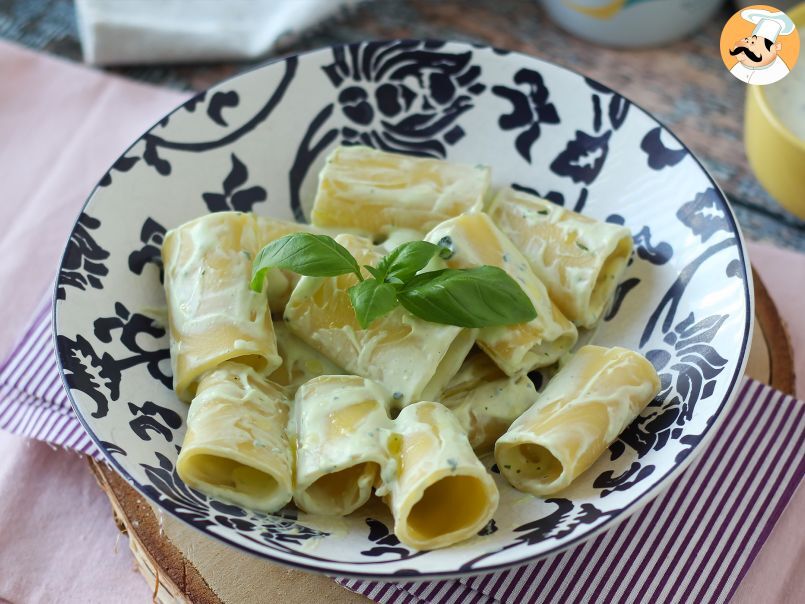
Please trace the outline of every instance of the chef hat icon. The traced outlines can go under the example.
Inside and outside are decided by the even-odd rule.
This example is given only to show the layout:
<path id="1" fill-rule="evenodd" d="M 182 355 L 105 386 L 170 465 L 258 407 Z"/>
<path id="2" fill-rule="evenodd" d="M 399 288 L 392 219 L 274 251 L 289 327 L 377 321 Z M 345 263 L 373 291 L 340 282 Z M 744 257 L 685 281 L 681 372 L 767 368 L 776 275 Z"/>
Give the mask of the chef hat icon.
<path id="1" fill-rule="evenodd" d="M 779 11 L 774 12 L 763 9 L 752 8 L 741 11 L 741 17 L 749 22 L 757 24 L 751 34 L 765 38 L 774 43 L 778 36 L 791 34 L 794 30 L 795 26 L 792 20 L 784 13 Z"/>

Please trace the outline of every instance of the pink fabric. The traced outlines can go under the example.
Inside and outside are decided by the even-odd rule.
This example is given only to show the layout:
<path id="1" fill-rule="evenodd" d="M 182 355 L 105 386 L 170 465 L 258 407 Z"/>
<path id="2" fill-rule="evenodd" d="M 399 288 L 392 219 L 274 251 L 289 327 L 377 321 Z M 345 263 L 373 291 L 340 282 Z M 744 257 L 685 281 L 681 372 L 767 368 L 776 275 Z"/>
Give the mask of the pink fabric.
<path id="1" fill-rule="evenodd" d="M 187 95 L 125 80 L 0 42 L 0 226 L 0 318 L 0 357 L 6 357 L 27 324 L 31 312 L 54 279 L 56 268 L 77 213 L 98 179 L 128 145 L 160 117 L 183 100 Z M 122 603 L 150 601 L 150 588 L 135 568 L 125 537 L 119 537 L 107 499 L 90 474 L 86 460 L 75 454 L 0 432 L 0 601 L 19 603 L 75 602 Z"/>
<path id="2" fill-rule="evenodd" d="M 77 453 L 51 449 L 50 445 L 1 432 L 0 437 L 0 526 L 0 602 L 8 601 L 16 604 L 70 602 L 121 604 L 151 601 L 151 588 L 136 569 L 126 538 L 120 534 L 114 523 L 110 504 L 90 473 L 86 459 Z"/>
<path id="3" fill-rule="evenodd" d="M 42 293 L 52 281 L 65 242 L 81 204 L 102 174 L 131 141 L 185 97 L 181 94 L 123 80 L 0 42 L 0 182 L 3 188 L 0 197 L 0 292 L 0 357 L 5 357 L 29 320 Z M 114 552 L 117 535 L 109 504 L 86 467 L 86 462 L 71 452 L 58 451 L 0 432 L 0 587 L 0 598 L 15 602 L 81 601 L 86 602 L 147 601 L 151 590 L 132 569 L 133 561 L 123 539 Z M 803 517 L 805 513 L 805 491 L 800 489 L 736 594 L 735 602 L 784 602 L 805 601 Z M 805 317 L 799 308 L 805 274 L 805 256 L 754 243 L 750 247 L 751 257 L 787 323 L 797 356 L 798 396 L 805 397 Z"/>
<path id="4" fill-rule="evenodd" d="M 0 221 L 3 231 L 0 243 L 0 282 L 4 295 L 0 297 L 0 318 L 19 317 L 16 321 L 0 321 L 0 351 L 7 353 L 27 323 L 22 316 L 37 305 L 44 290 L 53 280 L 60 257 L 79 210 L 102 175 L 124 150 L 159 118 L 181 102 L 188 95 L 118 78 L 71 63 L 29 51 L 5 42 L 0 42 L 0 193 Z"/>

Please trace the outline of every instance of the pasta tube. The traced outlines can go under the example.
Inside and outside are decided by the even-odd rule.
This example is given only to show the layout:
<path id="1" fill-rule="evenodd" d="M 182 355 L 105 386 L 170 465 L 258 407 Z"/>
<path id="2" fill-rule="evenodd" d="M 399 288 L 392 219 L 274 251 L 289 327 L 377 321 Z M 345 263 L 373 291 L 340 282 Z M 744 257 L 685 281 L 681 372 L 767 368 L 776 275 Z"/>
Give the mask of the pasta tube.
<path id="1" fill-rule="evenodd" d="M 395 421 L 395 432 L 389 436 L 389 449 L 397 471 L 396 476 L 383 472 L 387 481 L 377 493 L 384 494 L 394 518 L 394 533 L 400 541 L 414 549 L 434 549 L 448 546 L 473 536 L 488 523 L 498 506 L 498 490 L 493 480 L 472 450 L 465 434 L 455 417 L 442 405 L 432 402 L 420 402 L 403 409 Z"/>
<path id="2" fill-rule="evenodd" d="M 349 372 L 371 379 L 383 385 L 395 397 L 395 407 L 421 400 L 423 394 L 439 393 L 458 370 L 473 344 L 477 331 L 423 321 L 399 307 L 375 321 L 365 330 L 357 322 L 347 291 L 358 280 L 354 274 L 328 278 L 303 277 L 293 292 L 286 308 L 284 317 L 287 325 L 293 333 Z M 376 264 L 381 255 L 369 240 L 358 236 L 342 234 L 335 239 L 354 255 L 360 266 Z"/>
<path id="3" fill-rule="evenodd" d="M 282 391 L 248 366 L 232 362 L 226 362 L 204 376 L 198 387 L 198 392 L 188 412 L 186 433 L 177 463 L 177 471 L 181 479 L 189 486 L 214 497 L 227 500 L 247 508 L 269 513 L 277 511 L 289 502 L 292 496 L 292 460 L 290 447 L 285 432 L 289 411 L 289 402 Z"/>
<path id="4" fill-rule="evenodd" d="M 274 326 L 277 340 L 278 352 L 284 362 L 267 378 L 272 382 L 284 387 L 291 394 L 295 393 L 299 386 L 316 377 L 324 375 L 337 375 L 345 373 L 326 357 L 295 336 L 282 322 L 277 322 Z"/>
<path id="5" fill-rule="evenodd" d="M 439 400 L 452 411 L 467 434 L 469 442 L 475 451 L 480 454 L 491 451 L 496 440 L 508 429 L 512 422 L 531 406 L 538 396 L 534 385 L 527 375 L 512 377 L 506 376 L 491 360 L 485 353 L 478 352 L 467 359 L 459 372 L 448 385 Z"/>
<path id="6" fill-rule="evenodd" d="M 253 258 L 260 245 L 260 235 L 253 215 L 236 212 L 220 212 L 206 215 L 167 232 L 162 250 L 168 311 L 171 359 L 175 392 L 186 403 L 193 399 L 198 381 L 202 374 L 228 360 L 236 359 L 264 373 L 270 373 L 283 362 L 278 354 L 272 321 L 265 294 L 252 292 L 249 287 Z"/>
<path id="7" fill-rule="evenodd" d="M 523 257 L 512 242 L 496 227 L 489 216 L 483 213 L 473 213 L 460 216 L 443 222 L 426 235 L 426 240 L 446 246 L 453 251 L 447 263 L 450 268 L 468 268 L 483 265 L 491 265 L 501 268 L 519 283 L 537 311 L 537 316 L 529 322 L 513 325 L 483 328 L 479 331 L 477 343 L 507 375 L 515 375 L 554 363 L 576 343 L 577 330 L 551 301 L 543 284 L 534 274 Z"/>
<path id="8" fill-rule="evenodd" d="M 566 488 L 579 475 L 591 466 L 600 455 L 640 413 L 659 391 L 660 383 L 654 367 L 642 355 L 620 347 L 608 348 L 588 345 L 581 348 L 552 379 L 531 408 L 518 418 L 495 445 L 495 458 L 502 474 L 515 488 L 537 495 L 549 495 Z"/>
<path id="9" fill-rule="evenodd" d="M 443 220 L 468 211 L 480 211 L 490 183 L 490 168 L 483 166 L 475 166 L 385 152 L 360 146 L 338 146 L 329 156 L 319 176 L 319 184 L 312 213 L 312 223 L 317 226 L 357 229 L 372 235 L 388 234 L 391 230 L 402 227 L 424 232 Z"/>
<path id="10" fill-rule="evenodd" d="M 597 221 L 532 195 L 509 188 L 502 190 L 497 196 L 489 212 L 497 225 L 523 253 L 534 272 L 544 283 L 552 300 L 567 318 L 582 327 L 591 327 L 598 321 L 609 303 L 631 255 L 633 244 L 630 230 L 624 226 Z"/>
<path id="11" fill-rule="evenodd" d="M 295 398 L 292 431 L 296 440 L 296 485 L 294 500 L 298 507 L 309 513 L 332 515 L 347 515 L 362 505 L 369 499 L 381 466 L 386 462 L 386 452 L 381 432 L 390 426 L 389 411 L 391 397 L 380 385 L 357 376 L 320 376 L 299 387 Z"/>

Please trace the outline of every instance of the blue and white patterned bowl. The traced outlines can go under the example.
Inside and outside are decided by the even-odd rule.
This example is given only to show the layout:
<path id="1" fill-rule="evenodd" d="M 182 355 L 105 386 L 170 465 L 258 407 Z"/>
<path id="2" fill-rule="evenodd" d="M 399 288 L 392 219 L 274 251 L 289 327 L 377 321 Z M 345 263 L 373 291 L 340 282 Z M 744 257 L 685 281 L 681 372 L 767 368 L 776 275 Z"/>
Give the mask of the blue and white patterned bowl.
<path id="1" fill-rule="evenodd" d="M 695 455 L 734 395 L 746 361 L 752 326 L 752 285 L 742 238 L 724 195 L 692 154 L 648 114 L 605 86 L 543 61 L 496 49 L 458 43 L 394 41 L 355 44 L 283 59 L 227 81 L 183 104 L 135 142 L 102 178 L 75 225 L 61 265 L 56 296 L 55 325 L 61 368 L 77 414 L 113 466 L 155 505 L 218 540 L 283 564 L 334 574 L 381 578 L 448 576 L 489 571 L 551 554 L 617 523 L 656 495 Z M 390 531 L 391 519 L 379 502 L 340 520 L 312 517 L 289 509 L 277 515 L 261 515 L 207 497 L 185 486 L 175 473 L 175 459 L 184 435 L 186 408 L 172 392 L 167 335 L 148 309 L 164 307 L 159 250 L 165 230 L 204 213 L 231 209 L 305 220 L 324 158 L 338 143 L 354 143 L 492 166 L 495 186 L 513 184 L 600 219 L 627 224 L 634 234 L 637 252 L 605 320 L 590 338 L 597 343 L 639 349 L 654 363 L 662 379 L 662 393 L 590 470 L 562 495 L 543 500 L 514 491 L 497 476 L 502 501 L 493 521 L 477 537 L 449 549 L 417 553 L 402 546 Z"/>

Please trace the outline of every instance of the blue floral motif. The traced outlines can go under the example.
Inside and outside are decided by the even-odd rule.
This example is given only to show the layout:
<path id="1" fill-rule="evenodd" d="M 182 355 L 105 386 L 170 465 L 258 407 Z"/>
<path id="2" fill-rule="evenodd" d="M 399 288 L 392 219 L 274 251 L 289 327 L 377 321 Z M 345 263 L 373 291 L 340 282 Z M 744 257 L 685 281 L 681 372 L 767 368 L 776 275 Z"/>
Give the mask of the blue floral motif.
<path id="1" fill-rule="evenodd" d="M 660 241 L 655 244 L 650 240 L 652 236 L 650 227 L 646 225 L 633 236 L 637 256 L 655 265 L 662 265 L 666 263 L 670 260 L 674 253 L 673 248 L 668 242 Z M 606 222 L 614 224 L 625 225 L 625 219 L 620 214 L 612 214 L 606 218 Z"/>
<path id="2" fill-rule="evenodd" d="M 180 428 L 182 424 L 182 417 L 174 411 L 150 401 L 146 401 L 140 407 L 130 402 L 128 407 L 134 418 L 128 422 L 132 430 L 141 440 L 146 441 L 152 440 L 149 431 L 157 432 L 164 437 L 168 443 L 173 441 L 173 430 Z"/>
<path id="3" fill-rule="evenodd" d="M 514 75 L 514 84 L 526 88 L 525 92 L 517 89 L 498 85 L 492 87 L 492 93 L 508 100 L 512 106 L 511 112 L 503 115 L 499 118 L 499 126 L 504 130 L 521 130 L 515 140 L 515 147 L 519 154 L 531 164 L 531 150 L 533 145 L 538 139 L 541 133 L 541 124 L 558 124 L 560 120 L 558 113 L 554 104 L 548 101 L 549 92 L 540 74 L 534 70 L 523 68 Z"/>
<path id="4" fill-rule="evenodd" d="M 599 136 L 591 135 L 577 129 L 574 139 L 568 142 L 564 150 L 560 152 L 550 165 L 551 171 L 560 176 L 570 177 L 576 183 L 582 182 L 589 185 L 595 180 L 603 167 L 609 150 L 608 143 L 612 131 L 608 130 Z"/>
<path id="5" fill-rule="evenodd" d="M 112 177 L 111 175 L 113 170 L 124 173 L 129 171 L 137 164 L 140 159 L 139 157 L 130 157 L 123 155 L 116 160 L 109 171 L 102 177 L 98 184 L 101 187 L 108 187 L 112 182 Z"/>
<path id="6" fill-rule="evenodd" d="M 323 67 L 333 85 L 340 89 L 337 99 L 341 111 L 351 124 L 340 130 L 344 144 L 362 144 L 386 150 L 442 157 L 446 156 L 446 146 L 454 144 L 464 136 L 464 130 L 455 121 L 473 106 L 473 98 L 486 88 L 478 80 L 481 73 L 480 67 L 472 64 L 472 52 L 450 53 L 441 50 L 445 43 L 431 42 L 400 41 L 396 42 L 375 42 L 333 49 L 333 63 Z"/>
<path id="7" fill-rule="evenodd" d="M 109 257 L 110 253 L 98 244 L 90 232 L 99 228 L 101 224 L 99 220 L 82 212 L 79 217 L 69 239 L 58 278 L 57 299 L 62 300 L 66 299 L 68 286 L 84 291 L 88 286 L 98 290 L 103 288 L 101 278 L 108 274 L 108 269 L 104 263 Z"/>
<path id="8" fill-rule="evenodd" d="M 727 360 L 721 356 L 711 344 L 728 315 L 713 315 L 697 321 L 691 312 L 687 317 L 678 323 L 664 335 L 665 348 L 653 348 L 644 353 L 646 358 L 653 364 L 659 375 L 661 384 L 660 393 L 641 415 L 625 430 L 610 448 L 613 461 L 625 452 L 625 444 L 637 452 L 638 458 L 642 458 L 652 450 L 661 450 L 670 440 L 679 438 L 674 432 L 674 426 L 684 426 L 692 417 L 697 403 L 710 397 L 714 393 L 717 377 L 727 364 Z M 605 481 L 612 478 L 610 472 L 598 478 Z"/>
<path id="9" fill-rule="evenodd" d="M 129 268 L 134 274 L 142 275 L 146 265 L 152 264 L 158 267 L 159 271 L 159 279 L 161 283 L 164 281 L 164 269 L 161 256 L 161 250 L 166 232 L 166 228 L 152 218 L 148 217 L 144 222 L 140 234 L 140 239 L 143 244 L 141 248 L 132 252 L 129 256 L 128 261 Z"/>
<path id="10" fill-rule="evenodd" d="M 119 397 L 119 389 L 121 378 L 121 369 L 113 357 L 107 353 L 98 354 L 88 340 L 79 334 L 74 340 L 60 334 L 57 337 L 57 347 L 61 361 L 65 379 L 69 388 L 84 393 L 94 401 L 96 408 L 90 415 L 97 419 L 105 417 L 108 413 L 109 400 L 116 401 Z"/>
<path id="11" fill-rule="evenodd" d="M 375 545 L 368 550 L 360 551 L 361 555 L 373 557 L 388 555 L 393 555 L 399 560 L 410 558 L 413 555 L 411 551 L 401 545 L 399 540 L 389 528 L 386 524 L 379 520 L 372 518 L 366 518 L 365 521 L 369 528 L 369 533 L 368 537 L 369 541 Z"/>
<path id="12" fill-rule="evenodd" d="M 134 354 L 129 357 L 114 360 L 115 366 L 121 371 L 137 365 L 145 364 L 150 375 L 161 382 L 168 389 L 172 388 L 172 377 L 169 363 L 170 353 L 166 345 L 166 330 L 155 322 L 152 318 L 139 313 L 132 313 L 119 301 L 115 306 L 115 316 L 97 318 L 94 323 L 94 335 L 101 342 L 109 344 L 113 340 L 112 331 L 119 331 L 119 342 Z"/>
<path id="13" fill-rule="evenodd" d="M 693 232 L 701 238 L 702 242 L 706 242 L 711 236 L 720 231 L 730 232 L 731 228 L 726 216 L 721 196 L 715 188 L 710 187 L 703 192 L 697 194 L 693 200 L 685 203 L 678 209 L 676 215 L 682 223 L 689 227 Z"/>
<path id="14" fill-rule="evenodd" d="M 232 152 L 231 159 L 232 167 L 222 183 L 223 193 L 204 192 L 202 197 L 210 212 L 216 212 L 233 210 L 243 212 L 251 212 L 256 203 L 266 201 L 267 193 L 265 189 L 259 186 L 243 187 L 248 179 L 248 170 L 244 163 Z"/>
<path id="15" fill-rule="evenodd" d="M 603 498 L 614 492 L 628 490 L 651 475 L 655 469 L 654 465 L 643 465 L 637 461 L 632 463 L 630 467 L 620 475 L 615 475 L 614 471 L 610 470 L 602 473 L 593 481 L 593 488 L 602 489 L 600 495 Z"/>
<path id="16" fill-rule="evenodd" d="M 638 285 L 641 281 L 640 278 L 632 277 L 627 279 L 626 279 L 617 285 L 610 308 L 602 320 L 607 321 L 611 321 L 617 314 L 625 298 L 632 289 Z"/>
<path id="17" fill-rule="evenodd" d="M 223 115 L 223 110 L 228 107 L 237 107 L 239 104 L 239 95 L 234 91 L 218 91 L 213 94 L 207 107 L 207 114 L 211 120 L 220 126 L 225 127 L 229 125 Z"/>
<path id="18" fill-rule="evenodd" d="M 640 145 L 641 150 L 647 155 L 647 165 L 654 170 L 661 170 L 667 167 L 673 167 L 683 160 L 688 153 L 686 149 L 682 148 L 678 149 L 671 149 L 665 146 L 661 139 L 662 127 L 658 126 L 649 131 L 643 138 Z"/>
<path id="19" fill-rule="evenodd" d="M 118 401 L 122 372 L 132 367 L 143 364 L 151 376 L 170 389 L 172 385 L 165 329 L 155 323 L 153 319 L 138 313 L 132 313 L 119 301 L 115 306 L 115 315 L 96 319 L 93 324 L 93 333 L 98 343 L 109 344 L 113 341 L 113 331 L 118 333 L 118 342 L 134 354 L 123 358 L 116 358 L 107 352 L 98 353 L 90 342 L 79 334 L 75 339 L 59 334 L 56 343 L 69 388 L 84 393 L 96 403 L 96 409 L 91 416 L 100 419 L 108 414 L 109 401 Z M 164 418 L 167 423 L 175 422 L 174 418 Z"/>

